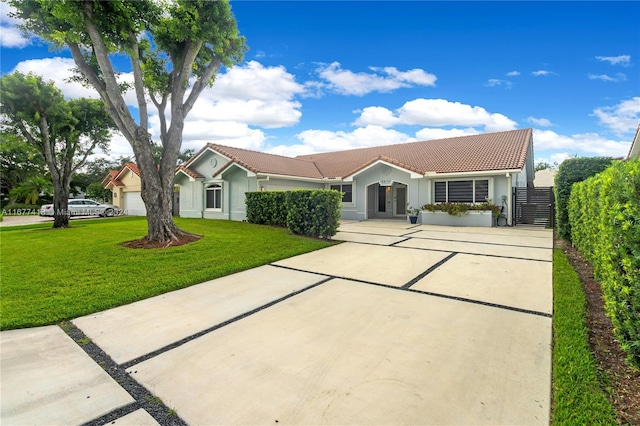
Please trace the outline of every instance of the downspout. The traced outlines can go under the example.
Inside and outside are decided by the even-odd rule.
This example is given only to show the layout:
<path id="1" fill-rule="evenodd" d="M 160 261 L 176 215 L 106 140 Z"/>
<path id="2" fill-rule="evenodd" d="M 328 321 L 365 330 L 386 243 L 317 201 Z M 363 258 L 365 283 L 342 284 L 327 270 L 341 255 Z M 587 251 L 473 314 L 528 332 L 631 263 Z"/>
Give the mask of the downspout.
<path id="1" fill-rule="evenodd" d="M 507 204 L 508 209 L 507 222 L 508 226 L 513 226 L 513 216 L 512 207 L 513 209 L 512 200 L 513 194 L 512 181 L 512 177 L 510 173 L 506 173 L 506 176 L 508 180 L 508 192 L 507 196 L 508 198 L 508 206 Z"/>

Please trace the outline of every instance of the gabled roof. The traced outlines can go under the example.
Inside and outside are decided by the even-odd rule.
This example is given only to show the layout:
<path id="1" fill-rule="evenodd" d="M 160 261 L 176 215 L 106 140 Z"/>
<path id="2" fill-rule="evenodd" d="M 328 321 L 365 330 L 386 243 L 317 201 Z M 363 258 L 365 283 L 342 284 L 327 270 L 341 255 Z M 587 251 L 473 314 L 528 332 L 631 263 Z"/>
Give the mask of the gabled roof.
<path id="1" fill-rule="evenodd" d="M 314 162 L 325 177 L 345 177 L 378 158 L 386 158 L 388 162 L 421 174 L 431 173 L 447 173 L 522 169 L 525 164 L 526 155 L 532 135 L 532 129 L 518 130 L 426 141 L 357 149 L 308 155 L 296 157 Z"/>
<path id="2" fill-rule="evenodd" d="M 136 174 L 136 175 L 140 176 L 140 172 L 138 168 L 137 164 L 131 162 L 127 162 L 118 170 L 109 170 L 105 177 L 102 181 L 103 187 L 106 188 L 110 183 L 116 186 L 125 186 L 124 183 L 120 181 L 120 177 L 125 170 L 129 170 Z"/>
<path id="3" fill-rule="evenodd" d="M 628 155 L 628 159 L 635 159 L 640 158 L 640 123 L 638 126 L 629 151 Z"/>
<path id="4" fill-rule="evenodd" d="M 524 167 L 532 136 L 532 129 L 525 129 L 435 140 L 356 149 L 299 156 L 294 158 L 209 143 L 186 163 L 183 171 L 189 170 L 193 173 L 198 173 L 188 168 L 205 150 L 212 150 L 227 158 L 229 162 L 223 169 L 234 163 L 256 174 L 279 175 L 314 179 L 333 178 L 343 179 L 353 175 L 379 161 L 383 161 L 403 169 L 422 175 L 429 173 L 448 173 L 520 170 Z"/>
<path id="5" fill-rule="evenodd" d="M 290 176 L 317 179 L 322 179 L 322 176 L 312 161 L 310 161 L 238 148 L 231 147 L 217 144 L 209 143 L 200 151 L 193 156 L 185 165 L 188 168 L 194 160 L 206 149 L 210 149 L 220 154 L 228 159 L 232 162 L 254 173 Z"/>
<path id="6" fill-rule="evenodd" d="M 184 165 L 181 165 L 176 168 L 176 173 L 181 172 L 182 172 L 189 177 L 194 178 L 192 179 L 204 178 L 204 176 L 199 173 L 188 168 Z"/>

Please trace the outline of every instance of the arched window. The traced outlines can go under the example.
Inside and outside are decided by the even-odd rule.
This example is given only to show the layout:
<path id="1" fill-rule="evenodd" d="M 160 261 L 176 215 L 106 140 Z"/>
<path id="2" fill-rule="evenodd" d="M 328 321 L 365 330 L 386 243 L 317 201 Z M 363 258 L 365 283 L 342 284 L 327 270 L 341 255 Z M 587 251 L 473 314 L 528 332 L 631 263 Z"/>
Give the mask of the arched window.
<path id="1" fill-rule="evenodd" d="M 206 209 L 222 209 L 222 186 L 218 184 L 212 184 L 207 187 L 206 192 Z"/>

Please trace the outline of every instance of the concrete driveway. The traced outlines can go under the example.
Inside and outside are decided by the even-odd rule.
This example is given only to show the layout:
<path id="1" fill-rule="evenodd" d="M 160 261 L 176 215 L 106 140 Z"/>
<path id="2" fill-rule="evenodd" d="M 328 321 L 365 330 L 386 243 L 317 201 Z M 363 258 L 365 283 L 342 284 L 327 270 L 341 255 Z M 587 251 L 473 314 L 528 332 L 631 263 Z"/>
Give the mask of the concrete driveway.
<path id="1" fill-rule="evenodd" d="M 521 228 L 456 228 L 414 225 L 396 221 L 343 222 L 337 237 L 346 243 L 75 320 L 74 324 L 115 361 L 114 369 L 127 374 L 172 409 L 180 420 L 193 425 L 226 424 L 549 424 L 551 381 L 552 293 L 552 231 Z M 169 424 L 166 418 L 153 418 L 141 408 L 141 402 L 127 393 L 57 326 L 0 332 L 2 392 L 1 420 L 2 424 L 57 424 L 106 423 L 119 416 L 115 424 Z"/>

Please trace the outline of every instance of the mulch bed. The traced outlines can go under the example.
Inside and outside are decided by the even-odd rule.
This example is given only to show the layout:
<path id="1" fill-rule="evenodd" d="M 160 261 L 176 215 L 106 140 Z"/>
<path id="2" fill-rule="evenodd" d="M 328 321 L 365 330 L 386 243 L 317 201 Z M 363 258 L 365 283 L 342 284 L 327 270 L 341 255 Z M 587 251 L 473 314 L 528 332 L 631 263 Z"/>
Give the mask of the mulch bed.
<path id="1" fill-rule="evenodd" d="M 591 266 L 582 256 L 577 249 L 562 239 L 556 238 L 556 247 L 562 249 L 569 261 L 580 277 L 587 301 L 587 316 L 586 321 L 589 332 L 589 342 L 599 370 L 603 373 L 606 378 L 602 388 L 610 388 L 607 395 L 618 415 L 618 420 L 621 424 L 640 425 L 640 370 L 631 368 L 625 361 L 625 354 L 614 339 L 612 322 L 605 314 L 603 295 L 600 284 L 595 280 Z"/>
<path id="2" fill-rule="evenodd" d="M 145 238 L 140 239 L 127 242 L 121 244 L 121 246 L 128 248 L 139 249 L 154 249 L 165 248 L 184 245 L 192 242 L 200 240 L 203 236 L 192 234 L 186 234 L 181 236 L 176 240 L 171 240 L 167 242 L 154 242 L 150 241 Z"/>

